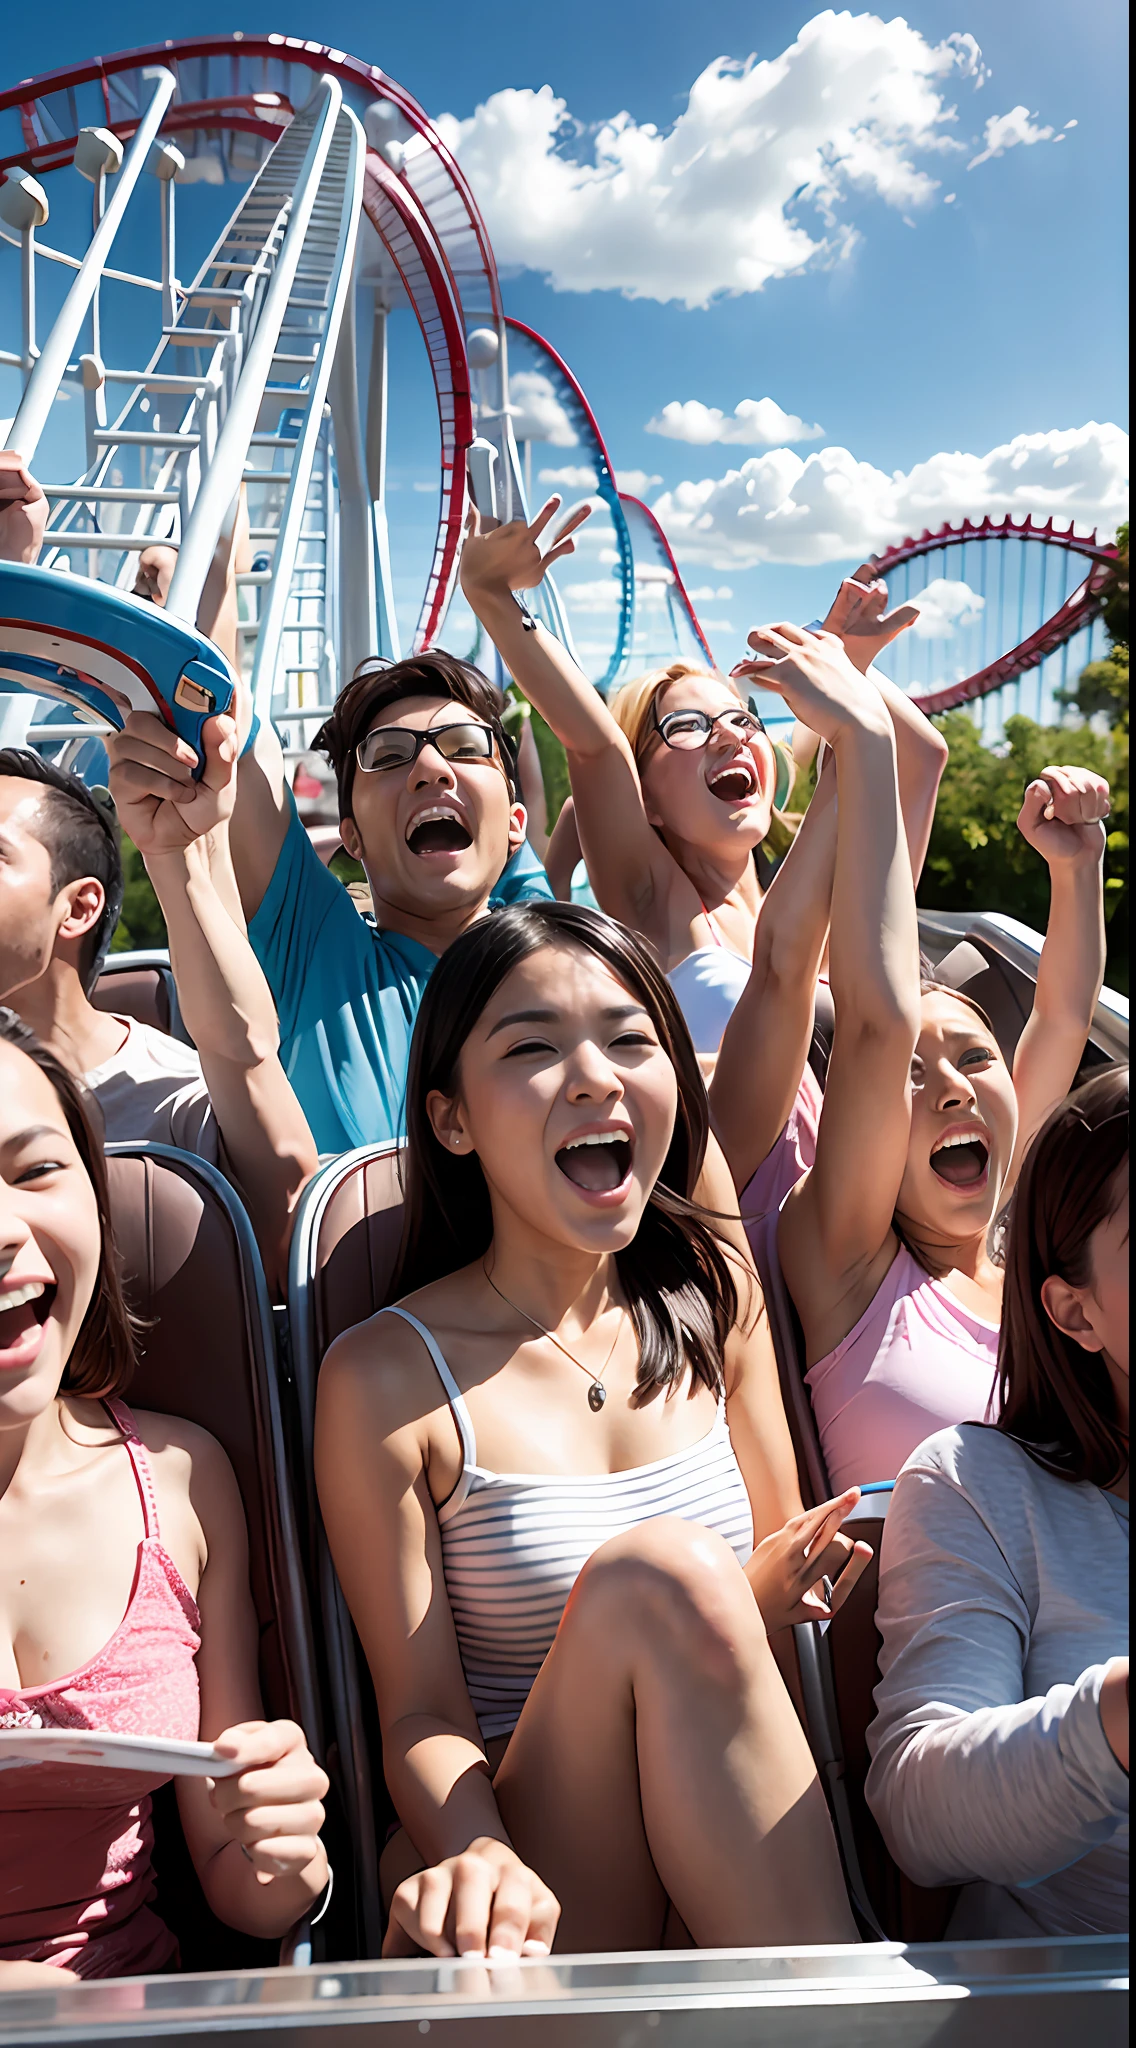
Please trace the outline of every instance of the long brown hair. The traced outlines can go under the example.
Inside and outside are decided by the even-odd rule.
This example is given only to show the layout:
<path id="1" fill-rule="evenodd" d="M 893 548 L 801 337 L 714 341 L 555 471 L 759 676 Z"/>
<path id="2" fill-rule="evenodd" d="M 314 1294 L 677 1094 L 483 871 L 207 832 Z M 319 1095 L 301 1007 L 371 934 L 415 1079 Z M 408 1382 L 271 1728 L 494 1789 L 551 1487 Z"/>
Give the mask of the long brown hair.
<path id="1" fill-rule="evenodd" d="M 1012 1205 L 999 1352 L 999 1414 L 996 1427 L 1020 1443 L 1034 1461 L 1060 1478 L 1110 1487 L 1122 1476 L 1129 1462 L 1129 1439 L 1118 1417 L 1111 1379 L 1101 1354 L 1086 1350 L 1056 1327 L 1042 1306 L 1041 1287 L 1053 1274 L 1080 1288 L 1092 1281 L 1090 1241 L 1095 1230 L 1114 1213 L 1123 1194 L 1121 1183 L 1129 1149 L 1129 1071 L 1126 1064 L 1110 1067 L 1075 1091 L 1051 1115 L 1028 1149 Z"/>
<path id="2" fill-rule="evenodd" d="M 569 903 L 537 902 L 511 906 L 481 920 L 448 947 L 430 977 L 415 1026 L 408 1073 L 404 1227 L 399 1256 L 387 1297 L 390 1302 L 485 1256 L 493 1239 L 490 1193 L 477 1155 L 455 1156 L 438 1141 L 425 1107 L 430 1092 L 455 1093 L 462 1047 L 496 989 L 521 961 L 550 946 L 574 945 L 596 956 L 643 1005 L 676 1072 L 678 1104 L 671 1144 L 633 1241 L 616 1255 L 616 1266 L 640 1345 L 637 1402 L 679 1383 L 688 1366 L 693 1380 L 720 1394 L 723 1384 L 723 1348 L 738 1313 L 737 1287 L 709 1217 L 691 1198 L 704 1158 L 709 1128 L 707 1096 L 690 1037 L 668 982 L 636 936 L 601 913 Z"/>
<path id="3" fill-rule="evenodd" d="M 100 1228 L 100 1255 L 95 1284 L 64 1371 L 60 1391 L 84 1398 L 103 1398 L 123 1391 L 136 1364 L 135 1324 L 124 1298 L 115 1255 L 105 1155 L 86 1108 L 86 1091 L 77 1079 L 10 1008 L 0 1007 L 0 1039 L 26 1055 L 51 1084 L 94 1192 Z"/>

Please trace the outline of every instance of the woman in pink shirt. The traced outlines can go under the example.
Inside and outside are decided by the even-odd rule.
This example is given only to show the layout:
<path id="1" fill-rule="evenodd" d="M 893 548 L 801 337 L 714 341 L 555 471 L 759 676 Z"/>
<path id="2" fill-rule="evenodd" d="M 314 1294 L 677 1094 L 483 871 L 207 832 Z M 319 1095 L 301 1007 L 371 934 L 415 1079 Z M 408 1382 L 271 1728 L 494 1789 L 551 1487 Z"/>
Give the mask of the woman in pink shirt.
<path id="1" fill-rule="evenodd" d="M 836 640 L 783 626 L 750 637 L 759 655 L 748 671 L 776 690 L 832 747 L 837 793 L 829 955 L 836 1024 L 813 1164 L 783 1201 L 775 1248 L 804 1333 L 810 1390 L 832 1486 L 891 1479 L 917 1444 L 939 1427 L 983 1418 L 994 1387 L 1002 1277 L 988 1244 L 989 1229 L 1009 1198 L 1028 1141 L 1075 1078 L 1104 973 L 1102 866 L 1109 792 L 1102 779 L 1080 768 L 1049 768 L 1026 789 L 1018 827 L 1051 868 L 1051 910 L 1032 1014 L 1022 1033 L 1011 1073 L 978 1006 L 920 975 L 914 888 L 897 787 L 894 735 L 881 702 L 873 700 Z"/>
<path id="2" fill-rule="evenodd" d="M 246 1531 L 234 1473 L 216 1441 L 188 1422 L 127 1409 L 120 1397 L 134 1360 L 133 1332 L 116 1273 L 103 1154 L 87 1122 L 80 1086 L 9 1010 L 0 1010 L 0 1729 L 65 1729 L 216 1742 L 242 1769 L 218 1780 L 178 1778 L 181 1825 L 207 1901 L 219 1919 L 252 1935 L 278 1938 L 307 1910 L 329 1883 L 320 1833 L 326 1779 L 294 1723 L 263 1721 L 256 1672 L 257 1627 L 248 1587 Z M 10 1964 L 55 1966 L 95 1978 L 176 1968 L 177 1942 L 153 1910 L 151 1795 L 169 1773 L 49 1762 L 0 1770 L 0 1985 Z"/>

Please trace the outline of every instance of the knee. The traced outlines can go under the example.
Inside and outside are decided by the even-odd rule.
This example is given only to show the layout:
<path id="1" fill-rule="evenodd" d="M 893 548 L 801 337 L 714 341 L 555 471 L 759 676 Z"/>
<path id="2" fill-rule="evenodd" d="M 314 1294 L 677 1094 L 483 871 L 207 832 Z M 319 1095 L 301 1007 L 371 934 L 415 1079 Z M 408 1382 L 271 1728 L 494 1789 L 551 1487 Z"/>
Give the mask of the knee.
<path id="1" fill-rule="evenodd" d="M 659 1518 L 613 1539 L 596 1551 L 580 1573 L 571 1601 L 581 1618 L 627 1638 L 628 1631 L 656 1657 L 682 1662 L 685 1668 L 711 1679 L 730 1682 L 749 1671 L 765 1640 L 755 1599 L 734 1553 L 720 1536 L 706 1528 L 675 1518 Z"/>

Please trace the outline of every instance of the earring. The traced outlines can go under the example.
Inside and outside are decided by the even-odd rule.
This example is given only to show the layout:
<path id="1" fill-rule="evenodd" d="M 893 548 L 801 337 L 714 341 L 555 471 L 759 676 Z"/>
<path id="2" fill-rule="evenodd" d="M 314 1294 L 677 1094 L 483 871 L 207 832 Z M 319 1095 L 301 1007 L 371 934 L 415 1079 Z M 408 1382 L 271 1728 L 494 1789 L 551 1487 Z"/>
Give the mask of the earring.
<path id="1" fill-rule="evenodd" d="M 451 1135 L 451 1144 L 455 1147 L 459 1146 L 461 1142 L 460 1134 L 456 1133 Z"/>

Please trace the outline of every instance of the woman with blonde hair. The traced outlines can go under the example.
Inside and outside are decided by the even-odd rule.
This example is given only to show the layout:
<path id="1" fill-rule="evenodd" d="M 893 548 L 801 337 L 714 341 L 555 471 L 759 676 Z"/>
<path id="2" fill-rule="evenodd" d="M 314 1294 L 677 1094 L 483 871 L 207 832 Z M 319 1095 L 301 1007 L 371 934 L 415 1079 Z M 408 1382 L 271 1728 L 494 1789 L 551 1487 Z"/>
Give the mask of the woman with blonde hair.
<path id="1" fill-rule="evenodd" d="M 537 587 L 549 565 L 574 550 L 573 534 L 591 509 L 581 506 L 565 520 L 542 555 L 542 538 L 561 501 L 554 496 L 529 524 L 519 520 L 482 535 L 476 510 L 471 513 L 461 570 L 464 594 L 518 684 L 567 749 L 579 840 L 597 903 L 646 939 L 672 983 L 700 1056 L 716 1055 L 726 1021 L 750 974 L 763 891 L 754 856 L 769 834 L 775 804 L 785 802 L 792 779 L 791 764 L 731 679 L 682 659 L 627 683 L 607 704 L 569 655 L 517 602 L 513 593 Z M 901 790 L 906 809 L 922 807 L 928 827 L 945 749 L 924 719 L 895 691 Z M 884 586 L 848 581 L 829 616 L 864 665 L 916 616 L 912 606 L 883 617 Z"/>

